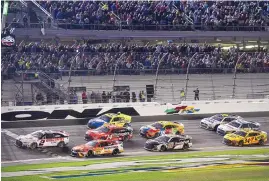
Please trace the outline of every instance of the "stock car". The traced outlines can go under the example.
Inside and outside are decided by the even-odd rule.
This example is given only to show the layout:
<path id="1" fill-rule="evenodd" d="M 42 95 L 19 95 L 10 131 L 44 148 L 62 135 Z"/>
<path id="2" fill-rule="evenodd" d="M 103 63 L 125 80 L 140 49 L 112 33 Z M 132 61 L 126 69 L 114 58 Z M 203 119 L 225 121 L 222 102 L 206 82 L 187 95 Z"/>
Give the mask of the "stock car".
<path id="1" fill-rule="evenodd" d="M 116 141 L 114 140 L 95 140 L 93 141 L 89 141 L 88 143 L 73 147 L 71 150 L 71 154 L 69 154 L 73 157 L 91 157 L 97 155 L 116 155 L 121 153 L 124 151 L 123 146 L 123 142 Z"/>
<path id="2" fill-rule="evenodd" d="M 200 127 L 205 129 L 213 131 L 217 131 L 217 128 L 219 125 L 226 124 L 234 120 L 241 119 L 242 119 L 241 117 L 237 115 L 221 114 L 216 114 L 216 115 L 206 118 L 202 119 L 200 123 Z"/>
<path id="3" fill-rule="evenodd" d="M 130 127 L 122 127 L 108 124 L 104 124 L 104 125 L 96 129 L 92 129 L 87 131 L 85 135 L 85 140 L 89 141 L 94 140 L 100 139 L 103 140 L 111 139 L 114 140 L 125 141 L 130 140 L 133 136 L 133 129 Z"/>
<path id="4" fill-rule="evenodd" d="M 95 129 L 102 126 L 103 124 L 107 123 L 123 127 L 130 126 L 130 123 L 132 119 L 132 117 L 119 112 L 116 114 L 112 113 L 108 113 L 93 119 L 89 120 L 87 125 L 89 129 Z"/>
<path id="5" fill-rule="evenodd" d="M 167 134 L 171 134 L 180 135 L 184 134 L 184 126 L 182 123 L 167 121 L 159 121 L 150 125 L 144 126 L 141 127 L 139 133 L 141 136 L 149 139 L 151 138 L 155 138 L 161 135 Z"/>
<path id="6" fill-rule="evenodd" d="M 223 139 L 223 143 L 227 145 L 236 146 L 252 145 L 255 144 L 264 145 L 265 142 L 267 142 L 267 133 L 263 131 L 257 131 L 251 130 L 249 131 L 237 131 L 233 133 L 229 134 L 226 134 Z"/>
<path id="7" fill-rule="evenodd" d="M 162 135 L 164 136 L 159 136 L 158 138 L 147 140 L 145 144 L 144 149 L 148 150 L 149 151 L 161 151 L 161 152 L 169 150 L 180 150 L 178 149 L 186 150 L 191 147 L 192 147 L 192 138 L 187 135 Z"/>
<path id="8" fill-rule="evenodd" d="M 246 130 L 258 130 L 260 128 L 260 124 L 256 122 L 248 121 L 242 119 L 238 119 L 238 120 L 231 121 L 230 123 L 218 126 L 217 130 L 217 134 L 224 136 L 225 135 L 228 133 L 231 133 L 242 130 L 248 131 Z"/>
<path id="9" fill-rule="evenodd" d="M 40 147 L 60 147 L 62 148 L 66 146 L 69 142 L 69 134 L 64 131 L 44 130 L 40 130 L 26 135 L 21 135 L 16 138 L 15 145 L 18 147 L 23 148 L 27 147 L 28 148 L 34 149 Z"/>

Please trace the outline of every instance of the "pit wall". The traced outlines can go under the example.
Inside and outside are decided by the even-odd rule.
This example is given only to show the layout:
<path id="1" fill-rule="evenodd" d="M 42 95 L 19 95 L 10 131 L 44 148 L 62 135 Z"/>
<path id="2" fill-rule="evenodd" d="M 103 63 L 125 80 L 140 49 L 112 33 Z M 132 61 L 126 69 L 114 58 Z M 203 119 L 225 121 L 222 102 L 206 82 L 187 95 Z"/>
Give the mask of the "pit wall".
<path id="1" fill-rule="evenodd" d="M 230 112 L 228 113 L 237 112 L 250 112 L 269 111 L 269 99 L 244 99 L 240 100 L 228 100 L 206 101 L 184 101 L 180 104 L 176 105 L 168 104 L 161 104 L 156 102 L 142 103 L 113 103 L 91 104 L 60 105 L 54 105 L 32 106 L 24 106 L 2 107 L 1 109 L 2 121 L 8 121 L 8 117 L 7 114 L 14 116 L 12 113 L 16 112 L 17 116 L 15 116 L 25 120 L 29 119 L 34 120 L 48 119 L 48 117 L 54 117 L 54 119 L 63 119 L 63 116 L 67 112 L 71 110 L 73 112 L 71 115 L 67 115 L 64 119 L 84 118 L 85 115 L 96 116 L 108 112 L 120 112 L 134 116 L 151 116 L 166 115 L 165 110 L 179 106 L 192 106 L 196 109 L 201 109 L 197 112 L 192 114 L 206 114 L 213 113 L 211 114 Z M 57 117 L 57 115 L 49 116 L 42 118 L 37 116 L 37 119 L 31 119 L 31 117 L 23 114 L 30 114 L 34 112 L 45 112 L 51 114 L 54 112 L 61 112 L 63 115 Z M 82 112 L 87 112 L 85 114 Z"/>
<path id="2" fill-rule="evenodd" d="M 75 105 L 33 106 L 7 107 L 1 107 L 1 124 L 2 128 L 12 128 L 35 127 L 62 126 L 69 125 L 77 125 L 86 124 L 89 119 L 106 113 L 112 112 L 114 113 L 121 112 L 132 116 L 132 122 L 150 122 L 162 120 L 183 120 L 200 119 L 211 116 L 218 113 L 236 114 L 245 117 L 269 117 L 269 99 L 253 99 L 249 100 L 230 100 L 208 101 L 184 101 L 180 104 L 176 105 L 168 104 L 160 104 L 156 102 L 144 103 L 131 103 L 101 104 L 85 104 Z M 178 106 L 186 106 L 192 106 L 196 109 L 200 109 L 201 111 L 190 114 L 185 113 L 169 115 L 165 114 L 166 109 L 174 108 Z"/>

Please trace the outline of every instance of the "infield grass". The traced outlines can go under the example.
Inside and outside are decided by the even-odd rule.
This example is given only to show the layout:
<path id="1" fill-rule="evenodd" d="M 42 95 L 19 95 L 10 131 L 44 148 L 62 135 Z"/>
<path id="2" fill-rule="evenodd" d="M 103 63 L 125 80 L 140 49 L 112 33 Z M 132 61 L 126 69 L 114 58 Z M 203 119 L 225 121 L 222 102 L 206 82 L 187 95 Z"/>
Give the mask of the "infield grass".
<path id="1" fill-rule="evenodd" d="M 146 172 L 140 173 L 136 172 L 115 174 L 100 176 L 85 176 L 74 178 L 70 178 L 56 179 L 54 180 L 61 181 L 86 181 L 84 180 L 96 181 L 155 181 L 214 181 L 269 181 L 269 171 L 268 166 L 247 166 L 243 167 L 221 168 L 200 168 L 181 170 L 177 170 L 169 172 L 162 172 L 158 171 L 152 172 Z M 50 176 L 54 175 L 61 175 L 65 174 L 68 175 L 75 174 L 80 174 L 77 172 L 75 173 L 69 172 L 62 172 L 60 173 L 48 174 L 32 176 L 13 177 L 7 178 L 2 177 L 2 181 L 47 181 L 52 180 Z M 84 171 L 84 172 L 79 173 L 82 174 L 88 173 Z"/>
<path id="2" fill-rule="evenodd" d="M 187 152 L 178 152 L 174 154 L 163 155 L 157 156 L 151 156 L 129 157 L 120 157 L 101 159 L 90 159 L 86 161 L 79 161 L 65 162 L 38 164 L 29 164 L 10 166 L 5 167 L 1 167 L 1 171 L 4 172 L 27 171 L 28 170 L 39 169 L 48 168 L 78 166 L 84 166 L 94 164 L 109 163 L 114 162 L 133 161 L 154 160 L 159 160 L 161 163 L 161 160 L 166 159 L 171 159 L 192 158 L 197 158 L 209 156 L 228 155 L 256 155 L 254 154 L 261 155 L 269 155 L 269 148 L 258 148 L 256 149 L 237 150 L 233 150 L 202 152 Z"/>

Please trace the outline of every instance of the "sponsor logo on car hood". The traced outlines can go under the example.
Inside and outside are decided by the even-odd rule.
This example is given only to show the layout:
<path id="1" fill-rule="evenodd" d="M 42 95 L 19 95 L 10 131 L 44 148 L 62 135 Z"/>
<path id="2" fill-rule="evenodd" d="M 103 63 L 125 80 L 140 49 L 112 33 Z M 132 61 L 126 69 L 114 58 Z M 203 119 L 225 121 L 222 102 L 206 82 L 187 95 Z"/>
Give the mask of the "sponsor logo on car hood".
<path id="1" fill-rule="evenodd" d="M 88 124 L 89 123 L 104 123 L 105 121 L 99 118 L 96 118 L 89 120 Z"/>
<path id="2" fill-rule="evenodd" d="M 90 149 L 93 147 L 83 144 L 81 145 L 79 145 L 72 148 L 72 150 L 77 151 L 82 151 L 86 149 Z"/>
<path id="3" fill-rule="evenodd" d="M 17 138 L 19 140 L 23 141 L 27 141 L 38 140 L 38 138 L 34 137 L 30 134 L 26 135 L 22 135 Z"/>
<path id="4" fill-rule="evenodd" d="M 238 129 L 234 127 L 229 125 L 220 125 L 219 128 L 225 131 L 230 131 Z"/>

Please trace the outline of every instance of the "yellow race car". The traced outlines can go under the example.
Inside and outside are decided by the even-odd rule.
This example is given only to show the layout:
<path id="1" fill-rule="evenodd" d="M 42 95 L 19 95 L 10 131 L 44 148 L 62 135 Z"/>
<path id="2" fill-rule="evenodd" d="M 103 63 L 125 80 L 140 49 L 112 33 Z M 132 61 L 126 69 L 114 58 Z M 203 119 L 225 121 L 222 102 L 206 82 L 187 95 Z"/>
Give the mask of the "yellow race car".
<path id="1" fill-rule="evenodd" d="M 140 128 L 140 134 L 142 137 L 149 138 L 155 138 L 162 135 L 167 134 L 181 135 L 184 134 L 184 125 L 181 123 L 169 121 L 159 121 L 150 125 L 144 126 Z"/>
<path id="2" fill-rule="evenodd" d="M 227 145 L 237 146 L 252 145 L 256 144 L 263 145 L 264 145 L 265 142 L 267 142 L 267 133 L 263 131 L 256 131 L 252 130 L 248 131 L 241 130 L 233 133 L 227 134 L 225 135 L 223 139 L 223 143 Z"/>
<path id="3" fill-rule="evenodd" d="M 89 120 L 87 126 L 91 129 L 95 129 L 101 127 L 103 125 L 108 123 L 109 124 L 115 125 L 121 127 L 125 127 L 130 126 L 130 123 L 132 119 L 132 117 L 128 115 L 123 114 L 119 112 L 116 114 L 112 113 L 108 113 L 93 119 Z"/>

